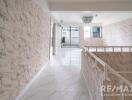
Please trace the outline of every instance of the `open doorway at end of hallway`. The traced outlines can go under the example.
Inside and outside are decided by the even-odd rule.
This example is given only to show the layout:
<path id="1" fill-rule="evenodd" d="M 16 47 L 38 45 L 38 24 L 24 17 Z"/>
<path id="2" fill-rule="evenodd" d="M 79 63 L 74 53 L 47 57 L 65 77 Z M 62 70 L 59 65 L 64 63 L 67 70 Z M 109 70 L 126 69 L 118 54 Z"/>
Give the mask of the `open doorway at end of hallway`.
<path id="1" fill-rule="evenodd" d="M 50 45 L 50 58 L 51 58 L 55 55 L 59 53 L 59 51 L 63 48 L 79 48 L 80 46 L 80 27 L 78 26 L 65 26 L 55 23 L 51 21 L 51 30 Z"/>
<path id="2" fill-rule="evenodd" d="M 62 30 L 62 34 L 61 38 L 62 36 L 61 41 L 61 47 L 64 48 L 70 48 L 70 47 L 74 48 L 78 48 L 79 47 L 79 43 L 80 37 L 79 38 L 80 34 L 79 27 L 77 26 L 63 26 Z"/>

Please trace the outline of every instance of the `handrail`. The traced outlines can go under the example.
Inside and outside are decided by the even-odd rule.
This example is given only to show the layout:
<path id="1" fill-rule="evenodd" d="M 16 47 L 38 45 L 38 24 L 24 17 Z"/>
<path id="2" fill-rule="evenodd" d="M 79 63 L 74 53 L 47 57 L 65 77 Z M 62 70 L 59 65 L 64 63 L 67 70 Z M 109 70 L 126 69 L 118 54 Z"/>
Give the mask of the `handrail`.
<path id="1" fill-rule="evenodd" d="M 132 83 L 126 79 L 126 78 L 121 75 L 116 71 L 108 65 L 106 66 L 108 70 L 112 72 L 112 74 L 113 74 L 119 78 L 123 81 L 125 82 L 123 83 L 125 83 L 129 86 L 131 87 L 132 85 Z"/>
<path id="2" fill-rule="evenodd" d="M 100 50 L 98 49 L 103 49 L 103 52 L 132 52 L 132 46 L 84 46 L 84 49 L 85 47 L 88 51 L 93 52 L 98 52 Z M 122 50 L 124 49 L 129 49 L 126 51 Z M 110 50 L 106 50 L 108 49 L 112 49 L 112 51 Z M 118 51 L 115 50 L 118 49 Z M 91 51 L 91 49 L 92 49 L 92 50 Z"/>
<path id="3" fill-rule="evenodd" d="M 124 77 L 116 71 L 105 62 L 98 57 L 94 54 L 92 52 L 88 52 L 92 58 L 93 57 L 98 63 L 100 63 L 104 68 L 105 69 L 109 71 L 120 79 L 129 86 L 131 87 L 132 85 L 132 83 L 129 81 Z M 86 52 L 86 51 L 85 50 L 85 52 Z M 104 69 L 104 71 L 105 71 L 105 70 Z"/>

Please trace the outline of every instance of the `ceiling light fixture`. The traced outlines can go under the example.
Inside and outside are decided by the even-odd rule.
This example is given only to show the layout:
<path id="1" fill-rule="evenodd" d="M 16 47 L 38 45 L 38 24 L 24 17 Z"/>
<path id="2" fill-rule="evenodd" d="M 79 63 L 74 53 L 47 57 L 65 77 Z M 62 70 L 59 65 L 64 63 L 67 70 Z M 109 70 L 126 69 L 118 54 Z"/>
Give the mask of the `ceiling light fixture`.
<path id="1" fill-rule="evenodd" d="M 95 15 L 86 15 L 82 17 L 82 19 L 83 23 L 87 24 L 92 23 L 94 17 L 98 15 L 97 14 Z"/>
<path id="2" fill-rule="evenodd" d="M 83 23 L 88 24 L 92 22 L 93 18 L 93 16 L 83 16 L 82 19 Z"/>

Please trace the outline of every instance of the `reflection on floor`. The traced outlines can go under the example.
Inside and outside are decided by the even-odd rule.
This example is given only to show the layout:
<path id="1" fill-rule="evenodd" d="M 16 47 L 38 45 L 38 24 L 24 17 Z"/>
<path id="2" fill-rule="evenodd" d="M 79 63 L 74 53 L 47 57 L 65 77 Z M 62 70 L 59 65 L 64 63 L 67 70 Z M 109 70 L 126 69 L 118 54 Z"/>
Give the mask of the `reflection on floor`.
<path id="1" fill-rule="evenodd" d="M 46 67 L 33 83 L 30 87 L 19 100 L 88 100 L 88 92 L 80 75 L 80 56 L 81 50 L 79 49 L 73 48 L 75 49 L 67 48 L 60 50 L 58 55 L 52 58 L 51 62 Z"/>

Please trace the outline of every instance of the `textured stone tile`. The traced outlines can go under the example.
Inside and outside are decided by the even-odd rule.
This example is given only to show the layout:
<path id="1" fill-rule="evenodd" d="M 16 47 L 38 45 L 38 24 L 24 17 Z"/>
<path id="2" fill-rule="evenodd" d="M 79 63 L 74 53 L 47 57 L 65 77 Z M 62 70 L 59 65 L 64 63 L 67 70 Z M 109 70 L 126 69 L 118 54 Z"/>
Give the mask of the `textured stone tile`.
<path id="1" fill-rule="evenodd" d="M 0 0 L 0 87 L 2 87 L 2 92 L 0 92 L 0 100 L 14 100 L 14 99 L 39 70 L 47 63 L 49 56 L 49 47 L 50 19 L 47 8 L 45 7 L 46 10 L 44 10 L 37 4 L 34 1 L 30 0 Z"/>

